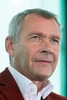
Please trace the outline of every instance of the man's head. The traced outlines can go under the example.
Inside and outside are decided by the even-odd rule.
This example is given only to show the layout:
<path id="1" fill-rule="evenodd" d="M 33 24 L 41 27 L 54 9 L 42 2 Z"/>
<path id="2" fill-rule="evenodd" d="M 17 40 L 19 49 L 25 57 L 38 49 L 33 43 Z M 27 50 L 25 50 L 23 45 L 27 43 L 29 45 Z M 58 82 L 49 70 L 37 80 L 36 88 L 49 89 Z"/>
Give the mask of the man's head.
<path id="1" fill-rule="evenodd" d="M 57 19 L 55 15 L 47 11 L 39 9 L 30 9 L 32 10 L 27 10 L 21 13 L 20 13 L 14 17 L 10 23 L 9 28 L 9 35 L 6 39 L 6 49 L 9 54 L 11 62 L 10 60 L 10 62 L 13 67 L 17 69 L 20 73 L 24 74 L 24 75 L 32 80 L 43 80 L 48 78 L 54 71 L 56 67 L 58 59 L 59 51 L 60 32 L 60 26 Z"/>

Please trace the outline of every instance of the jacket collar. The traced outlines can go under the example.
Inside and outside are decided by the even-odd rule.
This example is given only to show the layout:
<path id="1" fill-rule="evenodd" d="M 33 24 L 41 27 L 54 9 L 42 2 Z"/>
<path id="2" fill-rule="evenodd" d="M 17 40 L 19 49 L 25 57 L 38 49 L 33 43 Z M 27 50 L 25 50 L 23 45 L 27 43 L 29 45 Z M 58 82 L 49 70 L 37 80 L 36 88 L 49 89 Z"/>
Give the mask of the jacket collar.
<path id="1" fill-rule="evenodd" d="M 0 75 L 0 90 L 2 95 L 6 98 L 8 98 L 5 100 L 13 100 L 11 99 L 16 100 L 23 100 L 23 98 L 19 89 L 14 79 L 10 73 L 7 67 Z"/>

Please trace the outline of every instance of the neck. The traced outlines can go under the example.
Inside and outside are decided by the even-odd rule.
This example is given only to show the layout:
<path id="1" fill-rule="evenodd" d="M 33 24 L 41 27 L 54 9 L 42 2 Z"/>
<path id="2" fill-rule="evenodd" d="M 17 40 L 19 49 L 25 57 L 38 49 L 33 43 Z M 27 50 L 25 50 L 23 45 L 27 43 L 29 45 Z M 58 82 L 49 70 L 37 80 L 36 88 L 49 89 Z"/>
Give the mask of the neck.
<path id="1" fill-rule="evenodd" d="M 44 86 L 45 88 L 48 84 L 48 80 L 44 81 L 33 81 L 33 82 L 37 87 L 37 92 L 41 91 L 43 88 Z"/>

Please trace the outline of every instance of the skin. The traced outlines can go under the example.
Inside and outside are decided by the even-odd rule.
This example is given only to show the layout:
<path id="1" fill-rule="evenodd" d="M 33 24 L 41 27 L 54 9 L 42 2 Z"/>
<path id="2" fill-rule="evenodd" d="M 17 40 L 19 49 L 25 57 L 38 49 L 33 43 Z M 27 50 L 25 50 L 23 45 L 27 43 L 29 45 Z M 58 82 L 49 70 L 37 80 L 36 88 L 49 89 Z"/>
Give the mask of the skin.
<path id="1" fill-rule="evenodd" d="M 48 85 L 48 81 L 47 81 L 50 76 L 51 76 L 55 69 L 58 61 L 59 49 L 60 45 L 59 47 L 60 37 L 60 30 L 56 22 L 52 19 L 46 19 L 34 14 L 30 14 L 32 15 L 27 15 L 24 20 L 23 24 L 21 26 L 20 33 L 19 31 L 20 36 L 19 37 L 19 41 L 16 43 L 13 42 L 10 38 L 11 37 L 7 37 L 6 40 L 6 49 L 9 54 L 9 55 L 13 57 L 13 61 L 12 61 L 11 65 L 22 74 L 24 75 L 34 82 L 34 84 L 36 84 L 38 88 L 38 90 L 39 92 L 42 88 L 44 83 L 46 87 L 47 83 Z"/>

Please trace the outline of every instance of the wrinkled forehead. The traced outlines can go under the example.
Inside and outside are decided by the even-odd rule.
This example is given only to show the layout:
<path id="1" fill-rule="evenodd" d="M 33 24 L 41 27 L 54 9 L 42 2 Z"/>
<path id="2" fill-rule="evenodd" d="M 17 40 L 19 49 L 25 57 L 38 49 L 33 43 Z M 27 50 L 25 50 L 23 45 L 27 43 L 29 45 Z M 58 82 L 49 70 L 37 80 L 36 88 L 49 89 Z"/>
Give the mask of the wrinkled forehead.
<path id="1" fill-rule="evenodd" d="M 23 19 L 24 21 L 30 19 L 37 17 L 39 18 L 48 19 L 48 20 L 52 19 L 56 22 L 58 26 L 60 26 L 57 20 L 58 19 L 56 19 L 53 17 L 46 17 L 46 15 L 43 16 L 43 15 L 36 13 L 30 13 L 32 14 L 27 14 Z"/>
<path id="2" fill-rule="evenodd" d="M 52 35 L 50 34 L 55 35 L 56 35 L 60 37 L 61 36 L 60 33 L 61 33 L 58 25 L 54 19 L 47 19 L 40 16 L 38 16 L 34 14 L 31 14 L 27 16 L 26 17 L 24 20 L 23 24 L 21 25 L 21 29 L 20 33 L 25 34 L 31 34 L 35 32 L 36 33 L 43 33 L 43 34 L 47 33 L 48 35 Z M 24 36 L 25 36 L 25 35 L 24 34 Z"/>
<path id="3" fill-rule="evenodd" d="M 50 27 L 50 28 L 55 26 L 55 29 L 59 31 L 60 31 L 60 28 L 56 21 L 53 19 L 44 18 L 44 17 L 38 15 L 33 13 L 34 14 L 31 14 L 27 15 L 24 19 L 22 23 L 21 21 L 22 25 L 21 25 L 23 28 L 27 26 L 27 27 L 31 26 L 29 27 L 35 27 L 35 26 L 39 27 L 40 26 L 44 26 L 44 29 L 46 27 Z"/>

